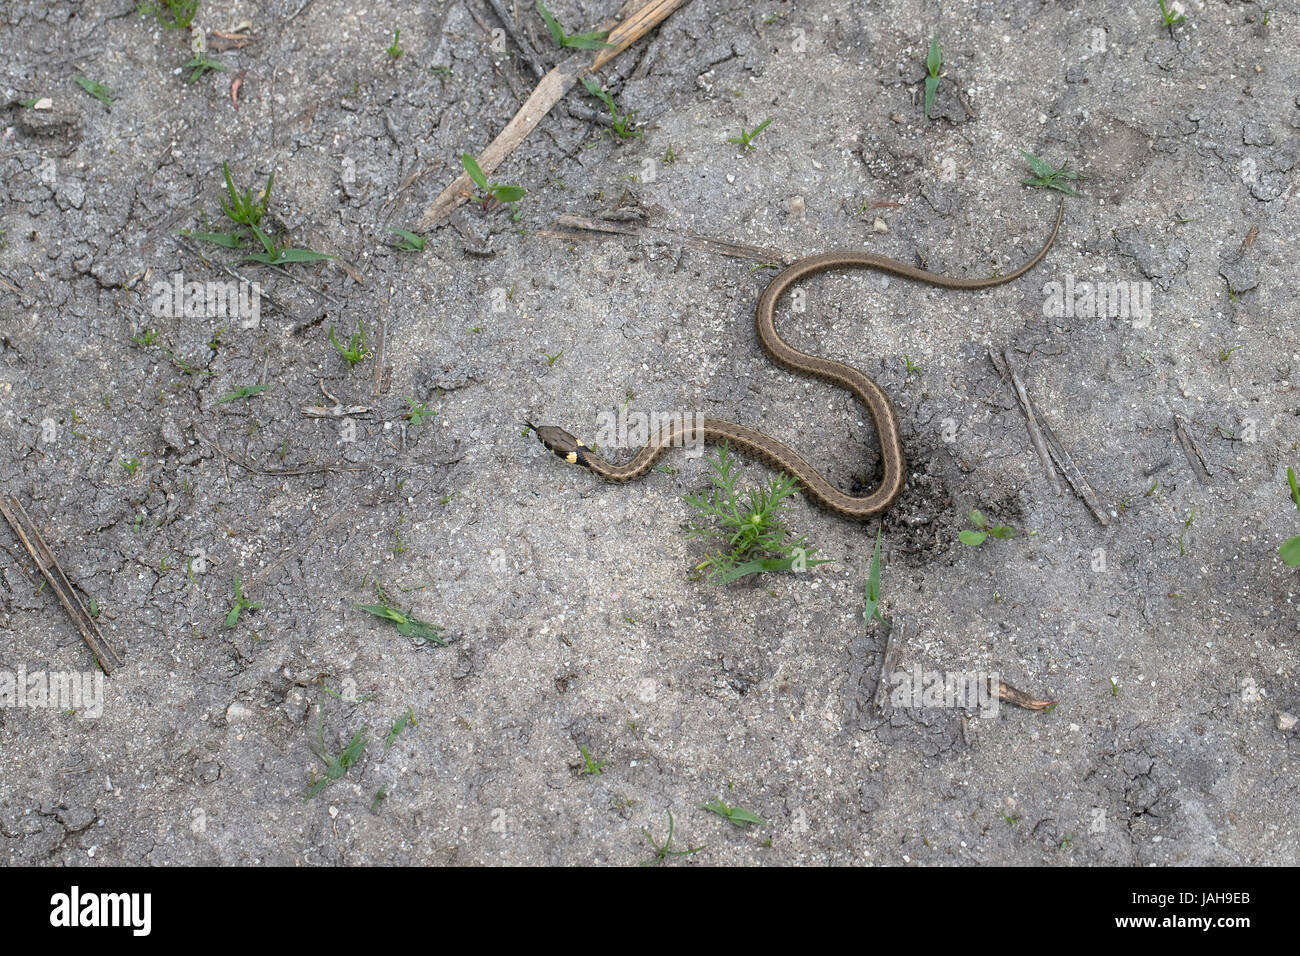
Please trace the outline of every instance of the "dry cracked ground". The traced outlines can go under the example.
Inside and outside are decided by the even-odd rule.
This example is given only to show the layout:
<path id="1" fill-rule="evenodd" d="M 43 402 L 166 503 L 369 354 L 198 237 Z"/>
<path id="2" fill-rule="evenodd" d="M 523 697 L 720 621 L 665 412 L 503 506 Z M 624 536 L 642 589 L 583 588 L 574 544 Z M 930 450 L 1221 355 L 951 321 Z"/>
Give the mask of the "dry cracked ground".
<path id="1" fill-rule="evenodd" d="M 168 29 L 130 2 L 5 2 L 0 10 L 4 107 L 0 128 L 0 488 L 27 510 L 123 660 L 97 700 L 40 700 L 47 675 L 91 672 L 92 657 L 18 540 L 0 526 L 0 862 L 19 864 L 639 863 L 675 822 L 672 864 L 1296 864 L 1297 573 L 1278 551 L 1300 528 L 1285 469 L 1300 465 L 1300 348 L 1294 299 L 1300 148 L 1300 6 L 1187 1 L 1184 20 L 1166 27 L 1154 2 L 966 3 L 692 0 L 598 76 L 642 135 L 621 140 L 581 86 L 567 95 L 492 177 L 527 192 L 516 204 L 466 204 L 406 252 L 399 236 L 510 119 L 537 81 L 515 42 L 532 46 L 546 69 L 563 57 L 531 3 L 504 2 L 517 42 L 482 0 L 201 2 L 192 29 Z M 779 311 L 783 335 L 874 375 L 898 407 L 911 476 L 900 503 L 879 522 L 849 523 L 795 498 L 787 522 L 833 563 L 719 584 L 696 574 L 708 546 L 683 534 L 709 466 L 678 451 L 636 484 L 604 485 L 522 434 L 521 421 L 559 424 L 592 441 L 605 414 L 694 410 L 764 428 L 858 494 L 877 481 L 878 451 L 866 411 L 843 390 L 775 368 L 761 352 L 751 316 L 772 268 L 689 240 L 702 235 L 793 256 L 858 247 L 967 279 L 1011 271 L 1044 241 L 1063 192 L 1027 187 L 1023 150 L 1077 173 L 1057 243 L 1033 273 L 987 292 L 950 291 L 865 272 L 818 275 Z M 903 673 L 989 674 L 1058 705 L 1048 711 L 876 696 L 891 634 Z M 1105 525 L 1038 458 L 1016 393 L 989 360 L 1008 349 L 1035 408 L 1094 491 Z M 274 173 L 258 226 L 274 249 L 312 249 L 333 259 L 259 263 L 260 239 L 227 217 L 222 163 L 253 205 Z M 590 30 L 615 11 L 612 0 L 553 0 L 566 32 Z M 881 622 L 864 622 L 864 585 L 881 531 Z M 555 225 L 566 214 L 646 231 L 595 239 Z M 974 508 L 1015 535 L 960 544 Z M 257 295 L 223 316 L 212 293 L 242 278 Z M 927 119 L 926 55 L 933 35 L 943 56 Z M 762 819 L 742 827 L 700 806 L 717 799 Z M 432 633 L 366 612 L 385 600 Z M 742 486 L 766 485 L 774 473 L 747 459 Z M 243 249 L 178 233 L 240 234 Z M 748 149 L 730 141 L 771 119 Z M 196 35 L 217 68 L 194 66 Z"/>

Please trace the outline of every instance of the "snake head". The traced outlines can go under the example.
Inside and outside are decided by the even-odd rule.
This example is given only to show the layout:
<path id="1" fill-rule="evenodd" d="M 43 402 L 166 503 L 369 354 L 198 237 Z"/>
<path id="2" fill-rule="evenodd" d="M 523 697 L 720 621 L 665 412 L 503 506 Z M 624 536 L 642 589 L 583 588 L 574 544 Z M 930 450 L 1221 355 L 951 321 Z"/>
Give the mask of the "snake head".
<path id="1" fill-rule="evenodd" d="M 586 467 L 586 446 L 581 441 L 565 430 L 556 426 L 535 426 L 530 423 L 524 424 L 535 433 L 544 446 L 558 456 L 570 463 Z"/>

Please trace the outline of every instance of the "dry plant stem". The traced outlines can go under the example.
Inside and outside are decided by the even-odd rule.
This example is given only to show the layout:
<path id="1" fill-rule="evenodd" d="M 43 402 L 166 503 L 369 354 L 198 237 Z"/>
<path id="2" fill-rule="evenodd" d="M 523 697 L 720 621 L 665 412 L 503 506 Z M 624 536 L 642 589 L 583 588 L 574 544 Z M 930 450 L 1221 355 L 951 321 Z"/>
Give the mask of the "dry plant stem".
<path id="1" fill-rule="evenodd" d="M 9 496 L 7 502 L 0 496 L 0 512 L 9 524 L 71 618 L 102 670 L 108 674 L 121 665 L 121 660 L 99 630 L 96 622 L 82 603 L 79 595 L 16 497 Z"/>
<path id="2" fill-rule="evenodd" d="M 1042 418 L 1041 412 L 1037 412 L 1042 430 L 1053 459 L 1075 492 L 1085 504 L 1096 520 L 1103 528 L 1110 525 L 1110 517 L 1081 470 L 1073 460 L 1052 430 Z"/>
<path id="3" fill-rule="evenodd" d="M 1109 526 L 1110 518 L 1084 474 L 1066 450 L 1047 422 L 1045 416 L 1026 394 L 1026 398 L 1051 457 L 1072 488 L 1102 527 Z M 1012 376 L 1001 356 L 990 348 L 988 352 L 990 360 L 1004 381 L 1011 382 Z"/>
<path id="4" fill-rule="evenodd" d="M 1027 426 L 1031 441 L 1038 455 L 1056 496 L 1060 496 L 1062 492 L 1060 481 L 1047 450 L 1039 424 L 1025 386 L 1018 373 L 1011 349 L 1007 348 L 1003 352 L 1004 361 L 1010 374 L 1013 387 L 1026 418 Z"/>
<path id="5" fill-rule="evenodd" d="M 1175 433 L 1187 459 L 1191 465 L 1201 483 L 1209 483 L 1210 475 L 1205 465 L 1204 460 L 1186 427 L 1186 422 L 1179 414 L 1174 414 Z"/>
<path id="6" fill-rule="evenodd" d="M 600 69 L 687 2 L 687 0 L 649 0 L 633 11 L 637 5 L 636 1 L 625 3 L 619 12 L 620 23 L 611 30 L 606 40 L 612 47 L 600 50 L 589 68 L 593 72 Z"/>
<path id="7" fill-rule="evenodd" d="M 531 45 L 527 43 L 518 30 L 513 19 L 506 10 L 501 0 L 486 0 L 502 26 L 507 37 L 538 80 L 545 76 L 545 69 Z"/>
<path id="8" fill-rule="evenodd" d="M 375 466 L 369 464 L 346 465 L 342 464 L 302 464 L 270 469 L 263 469 L 251 463 L 243 461 L 226 451 L 212 438 L 202 433 L 196 428 L 195 435 L 211 446 L 225 459 L 231 463 L 253 474 L 269 477 L 282 477 L 334 472 L 357 472 L 369 470 Z"/>

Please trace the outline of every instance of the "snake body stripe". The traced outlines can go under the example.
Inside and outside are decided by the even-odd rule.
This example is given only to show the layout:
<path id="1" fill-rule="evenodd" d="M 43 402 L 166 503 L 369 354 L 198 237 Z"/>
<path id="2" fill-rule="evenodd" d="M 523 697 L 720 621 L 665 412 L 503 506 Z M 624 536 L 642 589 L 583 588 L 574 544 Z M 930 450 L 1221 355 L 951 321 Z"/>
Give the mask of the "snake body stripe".
<path id="1" fill-rule="evenodd" d="M 831 484 L 797 452 L 771 436 L 741 424 L 709 417 L 688 417 L 667 422 L 627 463 L 617 464 L 605 460 L 560 427 L 530 425 L 545 446 L 569 462 L 585 467 L 598 476 L 612 482 L 628 482 L 644 476 L 667 449 L 693 440 L 714 444 L 727 443 L 737 450 L 796 478 L 802 491 L 817 504 L 838 515 L 852 520 L 866 520 L 887 511 L 902 493 L 906 480 L 906 467 L 897 415 L 887 395 L 869 375 L 847 364 L 803 352 L 784 342 L 775 329 L 775 311 L 780 298 L 795 284 L 819 272 L 842 269 L 873 269 L 943 288 L 978 290 L 1011 282 L 1039 264 L 1055 241 L 1062 221 L 1064 204 L 1062 200 L 1049 238 L 1033 257 L 1009 274 L 979 279 L 960 279 L 933 273 L 875 253 L 850 250 L 833 251 L 801 258 L 782 270 L 767 286 L 756 304 L 756 334 L 770 359 L 786 369 L 820 379 L 850 391 L 868 408 L 880 443 L 883 475 L 880 483 L 868 496 L 849 496 Z"/>

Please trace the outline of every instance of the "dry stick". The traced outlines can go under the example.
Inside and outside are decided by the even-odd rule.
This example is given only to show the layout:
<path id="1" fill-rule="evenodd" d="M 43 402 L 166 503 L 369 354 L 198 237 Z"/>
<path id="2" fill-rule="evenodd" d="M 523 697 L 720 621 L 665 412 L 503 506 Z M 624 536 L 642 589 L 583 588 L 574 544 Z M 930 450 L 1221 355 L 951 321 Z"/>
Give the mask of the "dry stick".
<path id="1" fill-rule="evenodd" d="M 903 636 L 904 627 L 901 622 L 896 626 L 889 620 L 886 625 L 889 629 L 882 661 L 881 673 L 873 702 L 878 711 L 883 714 L 889 702 L 889 691 L 892 675 L 899 670 L 902 648 L 905 643 Z M 1014 687 L 999 679 L 996 694 L 1000 700 L 1029 710 L 1040 711 L 1057 704 L 1055 700 L 1038 699 Z M 986 685 L 992 694 L 992 686 Z"/>
<path id="2" fill-rule="evenodd" d="M 356 405 L 344 406 L 340 399 L 328 390 L 323 379 L 318 379 L 318 385 L 322 393 L 335 404 L 329 407 L 323 406 L 304 406 L 300 408 L 301 413 L 310 417 L 327 418 L 344 418 L 356 415 L 369 414 L 373 409 L 369 406 Z"/>
<path id="3" fill-rule="evenodd" d="M 283 35 L 283 30 L 301 14 L 305 11 L 308 6 L 314 1 L 312 0 L 306 0 L 280 25 L 280 34 Z"/>
<path id="4" fill-rule="evenodd" d="M 375 466 L 368 464 L 361 464 L 353 466 L 336 464 L 316 465 L 306 464 L 277 469 L 263 469 L 239 459 L 227 452 L 213 439 L 205 435 L 196 428 L 195 434 L 214 448 L 227 460 L 251 473 L 269 477 L 297 476 L 330 472 L 355 472 L 369 470 Z"/>
<path id="5" fill-rule="evenodd" d="M 1176 436 L 1188 460 L 1201 483 L 1208 483 L 1211 477 L 1205 465 L 1204 460 L 1187 430 L 1185 420 L 1175 412 L 1173 416 Z"/>
<path id="6" fill-rule="evenodd" d="M 545 74 L 545 68 L 530 44 L 526 42 L 516 27 L 514 21 L 508 14 L 499 0 L 486 0 L 503 27 L 506 35 L 518 51 L 537 79 L 543 78 Z"/>
<path id="7" fill-rule="evenodd" d="M 377 398 L 383 395 L 386 390 L 384 386 L 385 378 L 385 369 L 384 364 L 388 322 L 388 312 L 391 307 L 391 290 L 390 299 L 380 321 L 377 338 L 377 343 L 372 356 L 372 396 Z M 391 377 L 391 366 L 387 371 Z"/>
<path id="8" fill-rule="evenodd" d="M 329 408 L 322 406 L 304 406 L 300 408 L 300 413 L 309 417 L 341 419 L 369 413 L 372 409 L 368 406 L 347 406 L 337 405 Z"/>
<path id="9" fill-rule="evenodd" d="M 1047 444 L 1051 457 L 1076 493 L 1088 508 L 1100 525 L 1109 526 L 1110 518 L 1087 479 L 1054 433 L 1040 409 L 1029 398 L 1029 403 Z M 995 368 L 1004 380 L 1009 381 L 1010 375 L 997 354 L 991 348 L 988 353 Z"/>
<path id="10" fill-rule="evenodd" d="M 1083 501 L 1100 525 L 1107 527 L 1110 522 L 1110 517 L 1081 470 L 1073 460 L 1035 406 L 1033 406 L 1040 419 L 1040 424 L 1053 459 L 1075 492 Z"/>
<path id="11" fill-rule="evenodd" d="M 554 105 L 560 101 L 582 73 L 597 70 L 641 37 L 688 0 L 649 0 L 633 12 L 637 0 L 628 0 L 618 13 L 624 19 L 610 30 L 607 41 L 612 47 L 602 50 L 590 63 L 586 52 L 575 53 L 548 72 L 502 131 L 475 159 L 485 176 L 490 176 L 524 139 L 532 132 Z M 423 213 L 416 230 L 424 233 L 472 195 L 473 183 L 467 173 L 461 172 Z M 609 29 L 603 23 L 599 29 Z"/>
<path id="12" fill-rule="evenodd" d="M 555 220 L 561 230 L 539 230 L 537 234 L 547 237 L 580 240 L 601 240 L 621 236 L 657 239 L 723 255 L 765 263 L 790 263 L 799 257 L 779 250 L 693 234 L 685 234 L 638 224 L 618 223 L 570 215 L 562 215 Z"/>
<path id="13" fill-rule="evenodd" d="M 1054 492 L 1058 497 L 1063 493 L 1058 476 L 1044 442 L 1037 418 L 1023 382 L 1018 373 L 1011 349 L 1009 347 L 1003 350 L 1003 355 L 1013 387 L 1027 420 L 1027 426 L 1031 441 L 1048 477 Z"/>
<path id="14" fill-rule="evenodd" d="M 610 128 L 614 127 L 614 120 L 608 113 L 598 112 L 585 106 L 573 103 L 566 103 L 565 107 L 570 116 L 576 119 Z"/>
<path id="15" fill-rule="evenodd" d="M 684 4 L 688 0 L 649 0 L 629 15 L 629 9 L 635 5 L 629 0 L 620 10 L 618 15 L 622 20 L 607 36 L 606 41 L 610 46 L 601 50 L 589 68 L 591 72 L 599 70 Z"/>
<path id="16" fill-rule="evenodd" d="M 108 674 L 121 665 L 120 658 L 99 630 L 96 622 L 82 603 L 79 595 L 39 533 L 36 527 L 16 497 L 10 496 L 7 504 L 0 496 L 0 512 L 8 522 L 72 620 L 103 671 Z"/>
<path id="17" fill-rule="evenodd" d="M 558 102 L 573 84 L 586 59 L 583 54 L 575 54 L 564 61 L 545 76 L 502 132 L 476 158 L 484 176 L 489 176 L 539 123 L 554 104 Z M 462 172 L 442 192 L 426 210 L 416 228 L 420 232 L 426 231 L 446 216 L 472 195 L 473 183 L 467 173 Z"/>

